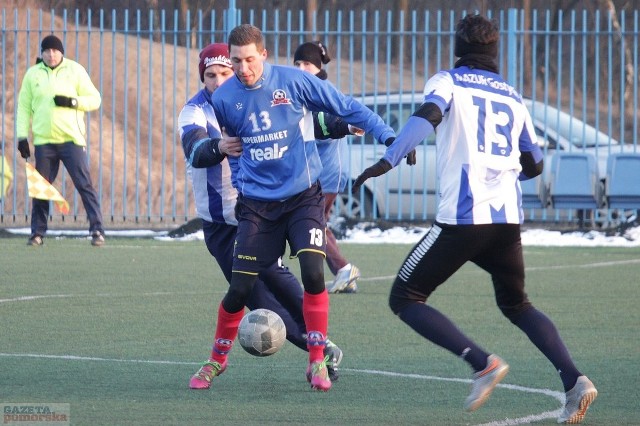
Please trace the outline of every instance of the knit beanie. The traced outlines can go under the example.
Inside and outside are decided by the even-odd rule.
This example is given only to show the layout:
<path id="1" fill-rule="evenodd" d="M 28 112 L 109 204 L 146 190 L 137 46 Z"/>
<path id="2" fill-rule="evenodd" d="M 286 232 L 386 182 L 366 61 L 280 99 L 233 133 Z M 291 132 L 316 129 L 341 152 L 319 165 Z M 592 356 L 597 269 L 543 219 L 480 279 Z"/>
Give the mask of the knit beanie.
<path id="1" fill-rule="evenodd" d="M 324 45 L 319 41 L 313 41 L 311 42 L 306 42 L 300 45 L 296 50 L 294 54 L 294 62 L 299 61 L 306 61 L 311 63 L 321 70 L 317 75 L 320 79 L 327 79 L 326 71 L 322 70 L 322 64 L 327 64 L 331 59 Z"/>
<path id="2" fill-rule="evenodd" d="M 318 69 L 322 69 L 322 64 L 327 64 L 331 59 L 328 54 L 324 45 L 318 41 L 311 42 L 306 42 L 300 45 L 296 50 L 294 54 L 294 61 L 306 61 L 315 65 Z"/>
<path id="3" fill-rule="evenodd" d="M 200 52 L 199 56 L 200 60 L 199 65 L 199 72 L 202 83 L 204 81 L 204 72 L 208 67 L 216 64 L 231 68 L 232 65 L 227 44 L 223 43 L 212 43 L 207 46 Z"/>
<path id="4" fill-rule="evenodd" d="M 41 52 L 42 52 L 48 49 L 55 49 L 59 51 L 63 54 L 64 54 L 64 48 L 62 42 L 59 38 L 54 35 L 49 35 L 44 38 L 41 43 Z"/>

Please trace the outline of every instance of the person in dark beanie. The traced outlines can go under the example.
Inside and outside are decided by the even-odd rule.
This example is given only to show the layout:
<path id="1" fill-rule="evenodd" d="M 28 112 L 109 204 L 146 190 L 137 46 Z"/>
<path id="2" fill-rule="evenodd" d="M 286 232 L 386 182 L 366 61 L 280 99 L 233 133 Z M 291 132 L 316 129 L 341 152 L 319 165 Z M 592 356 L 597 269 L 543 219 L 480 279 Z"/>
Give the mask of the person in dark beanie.
<path id="1" fill-rule="evenodd" d="M 64 47 L 62 42 L 57 36 L 53 35 L 49 35 L 44 38 L 41 42 L 41 52 L 51 49 L 58 50 L 64 56 Z"/>
<path id="2" fill-rule="evenodd" d="M 311 42 L 306 42 L 300 45 L 296 50 L 294 54 L 294 64 L 303 70 L 311 72 L 319 78 L 325 81 L 328 77 L 326 70 L 322 69 L 322 65 L 328 64 L 331 60 L 326 47 L 321 41 L 313 41 Z M 305 62 L 315 65 L 313 72 L 299 66 Z"/>
<path id="3" fill-rule="evenodd" d="M 28 69 L 23 79 L 19 95 L 17 111 L 17 128 L 18 150 L 25 161 L 32 155 L 28 139 L 31 130 L 33 140 L 36 170 L 51 183 L 55 180 L 59 172 L 60 162 L 65 166 L 81 198 L 88 217 L 92 246 L 102 246 L 105 242 L 102 216 L 98 197 L 91 180 L 86 149 L 84 113 L 99 109 L 101 102 L 101 96 L 84 67 L 75 61 L 64 57 L 64 47 L 62 42 L 56 35 L 48 35 L 41 40 L 41 59 Z M 31 224 L 31 234 L 27 244 L 31 246 L 41 246 L 48 227 L 49 201 L 34 198 L 32 203 Z"/>
<path id="4" fill-rule="evenodd" d="M 318 141 L 317 146 L 323 168 L 319 178 L 320 184 L 325 197 L 325 220 L 329 221 L 332 209 L 338 194 L 343 192 L 349 179 L 348 147 L 347 140 L 343 138 L 339 140 Z M 357 293 L 357 280 L 361 275 L 358 267 L 352 264 L 341 254 L 335 236 L 328 225 L 326 231 L 326 262 L 330 270 L 335 277 L 333 281 L 327 288 L 328 293 Z M 331 59 L 324 44 L 319 41 L 312 41 L 301 44 L 294 53 L 294 65 L 300 69 L 309 72 L 322 80 L 327 80 L 327 72 L 321 67 L 329 63 Z"/>
<path id="5" fill-rule="evenodd" d="M 401 266 L 390 291 L 389 305 L 394 314 L 421 336 L 464 360 L 474 370 L 471 391 L 464 404 L 466 411 L 474 411 L 485 403 L 496 386 L 508 373 L 509 365 L 499 356 L 488 352 L 467 336 L 446 316 L 427 302 L 433 292 L 467 262 L 472 262 L 491 276 L 496 302 L 503 316 L 522 331 L 555 368 L 566 393 L 565 405 L 558 418 L 558 423 L 579 424 L 598 393 L 593 383 L 579 371 L 553 322 L 531 303 L 525 290 L 525 270 L 521 240 L 522 209 L 520 180 L 532 179 L 543 172 L 543 155 L 539 147 L 532 119 L 520 95 L 499 73 L 497 64 L 499 35 L 497 22 L 472 13 L 459 20 L 455 30 L 455 53 L 459 58 L 452 69 L 440 71 L 425 82 L 423 103 L 412 115 L 380 161 L 364 171 L 354 182 L 354 192 L 369 178 L 382 175 L 400 162 L 404 155 L 437 130 L 436 137 L 438 178 L 440 199 L 434 224 L 426 235 L 414 246 Z"/>

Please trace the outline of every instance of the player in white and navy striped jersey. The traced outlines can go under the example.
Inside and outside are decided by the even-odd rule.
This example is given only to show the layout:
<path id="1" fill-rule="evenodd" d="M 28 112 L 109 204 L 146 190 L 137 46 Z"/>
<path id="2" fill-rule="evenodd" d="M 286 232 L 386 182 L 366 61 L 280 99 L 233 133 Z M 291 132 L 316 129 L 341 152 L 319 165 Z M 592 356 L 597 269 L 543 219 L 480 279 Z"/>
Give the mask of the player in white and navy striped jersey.
<path id="1" fill-rule="evenodd" d="M 496 59 L 499 34 L 497 24 L 479 15 L 467 15 L 456 26 L 455 53 L 459 58 L 453 69 L 439 72 L 427 81 L 424 91 L 424 102 L 412 116 L 380 161 L 366 170 L 355 180 L 354 192 L 366 179 L 384 174 L 394 166 L 413 148 L 436 129 L 437 173 L 440 184 L 440 201 L 435 222 L 423 239 L 413 248 L 400 268 L 390 293 L 389 304 L 395 314 L 423 337 L 464 359 L 474 371 L 473 387 L 464 407 L 469 411 L 479 408 L 487 399 L 496 385 L 507 374 L 509 367 L 500 357 L 488 353 L 460 331 L 453 322 L 426 302 L 431 293 L 469 260 L 491 274 L 497 306 L 509 320 L 522 330 L 558 371 L 568 399 L 558 422 L 578 423 L 597 394 L 595 387 L 575 366 L 568 351 L 552 321 L 531 304 L 524 289 L 524 268 L 520 232 L 523 217 L 519 179 L 533 178 L 541 173 L 543 168 L 542 153 L 537 145 L 531 118 L 518 92 L 499 75 Z"/>

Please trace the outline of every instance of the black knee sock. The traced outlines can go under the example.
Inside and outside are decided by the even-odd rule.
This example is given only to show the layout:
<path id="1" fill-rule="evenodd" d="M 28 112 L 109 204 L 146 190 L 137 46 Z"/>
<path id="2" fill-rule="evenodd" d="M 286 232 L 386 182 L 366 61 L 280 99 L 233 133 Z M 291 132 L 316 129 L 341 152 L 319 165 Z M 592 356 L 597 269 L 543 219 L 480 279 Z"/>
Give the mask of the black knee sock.
<path id="1" fill-rule="evenodd" d="M 521 313 L 515 320 L 514 324 L 522 330 L 534 344 L 552 363 L 560 375 L 565 391 L 570 390 L 575 384 L 580 373 L 573 362 L 570 355 L 553 322 L 543 313 L 532 307 Z"/>
<path id="2" fill-rule="evenodd" d="M 470 364 L 474 371 L 481 371 L 486 367 L 488 354 L 462 333 L 448 318 L 438 311 L 430 306 L 423 303 L 415 303 L 402 310 L 399 314 L 400 319 L 421 335 L 435 344 L 440 346 L 461 357 Z"/>

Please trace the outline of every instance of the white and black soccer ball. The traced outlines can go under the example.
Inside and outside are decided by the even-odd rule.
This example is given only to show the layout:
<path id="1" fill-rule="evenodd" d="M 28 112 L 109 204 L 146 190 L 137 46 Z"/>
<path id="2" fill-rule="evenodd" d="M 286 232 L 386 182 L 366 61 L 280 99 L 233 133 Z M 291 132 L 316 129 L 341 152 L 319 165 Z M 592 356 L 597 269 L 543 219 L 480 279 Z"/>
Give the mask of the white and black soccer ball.
<path id="1" fill-rule="evenodd" d="M 278 314 L 268 309 L 257 309 L 247 313 L 240 322 L 238 332 L 238 340 L 241 346 L 251 355 L 262 357 L 271 355 L 277 352 L 283 345 L 286 339 L 286 328 L 284 322 Z"/>

